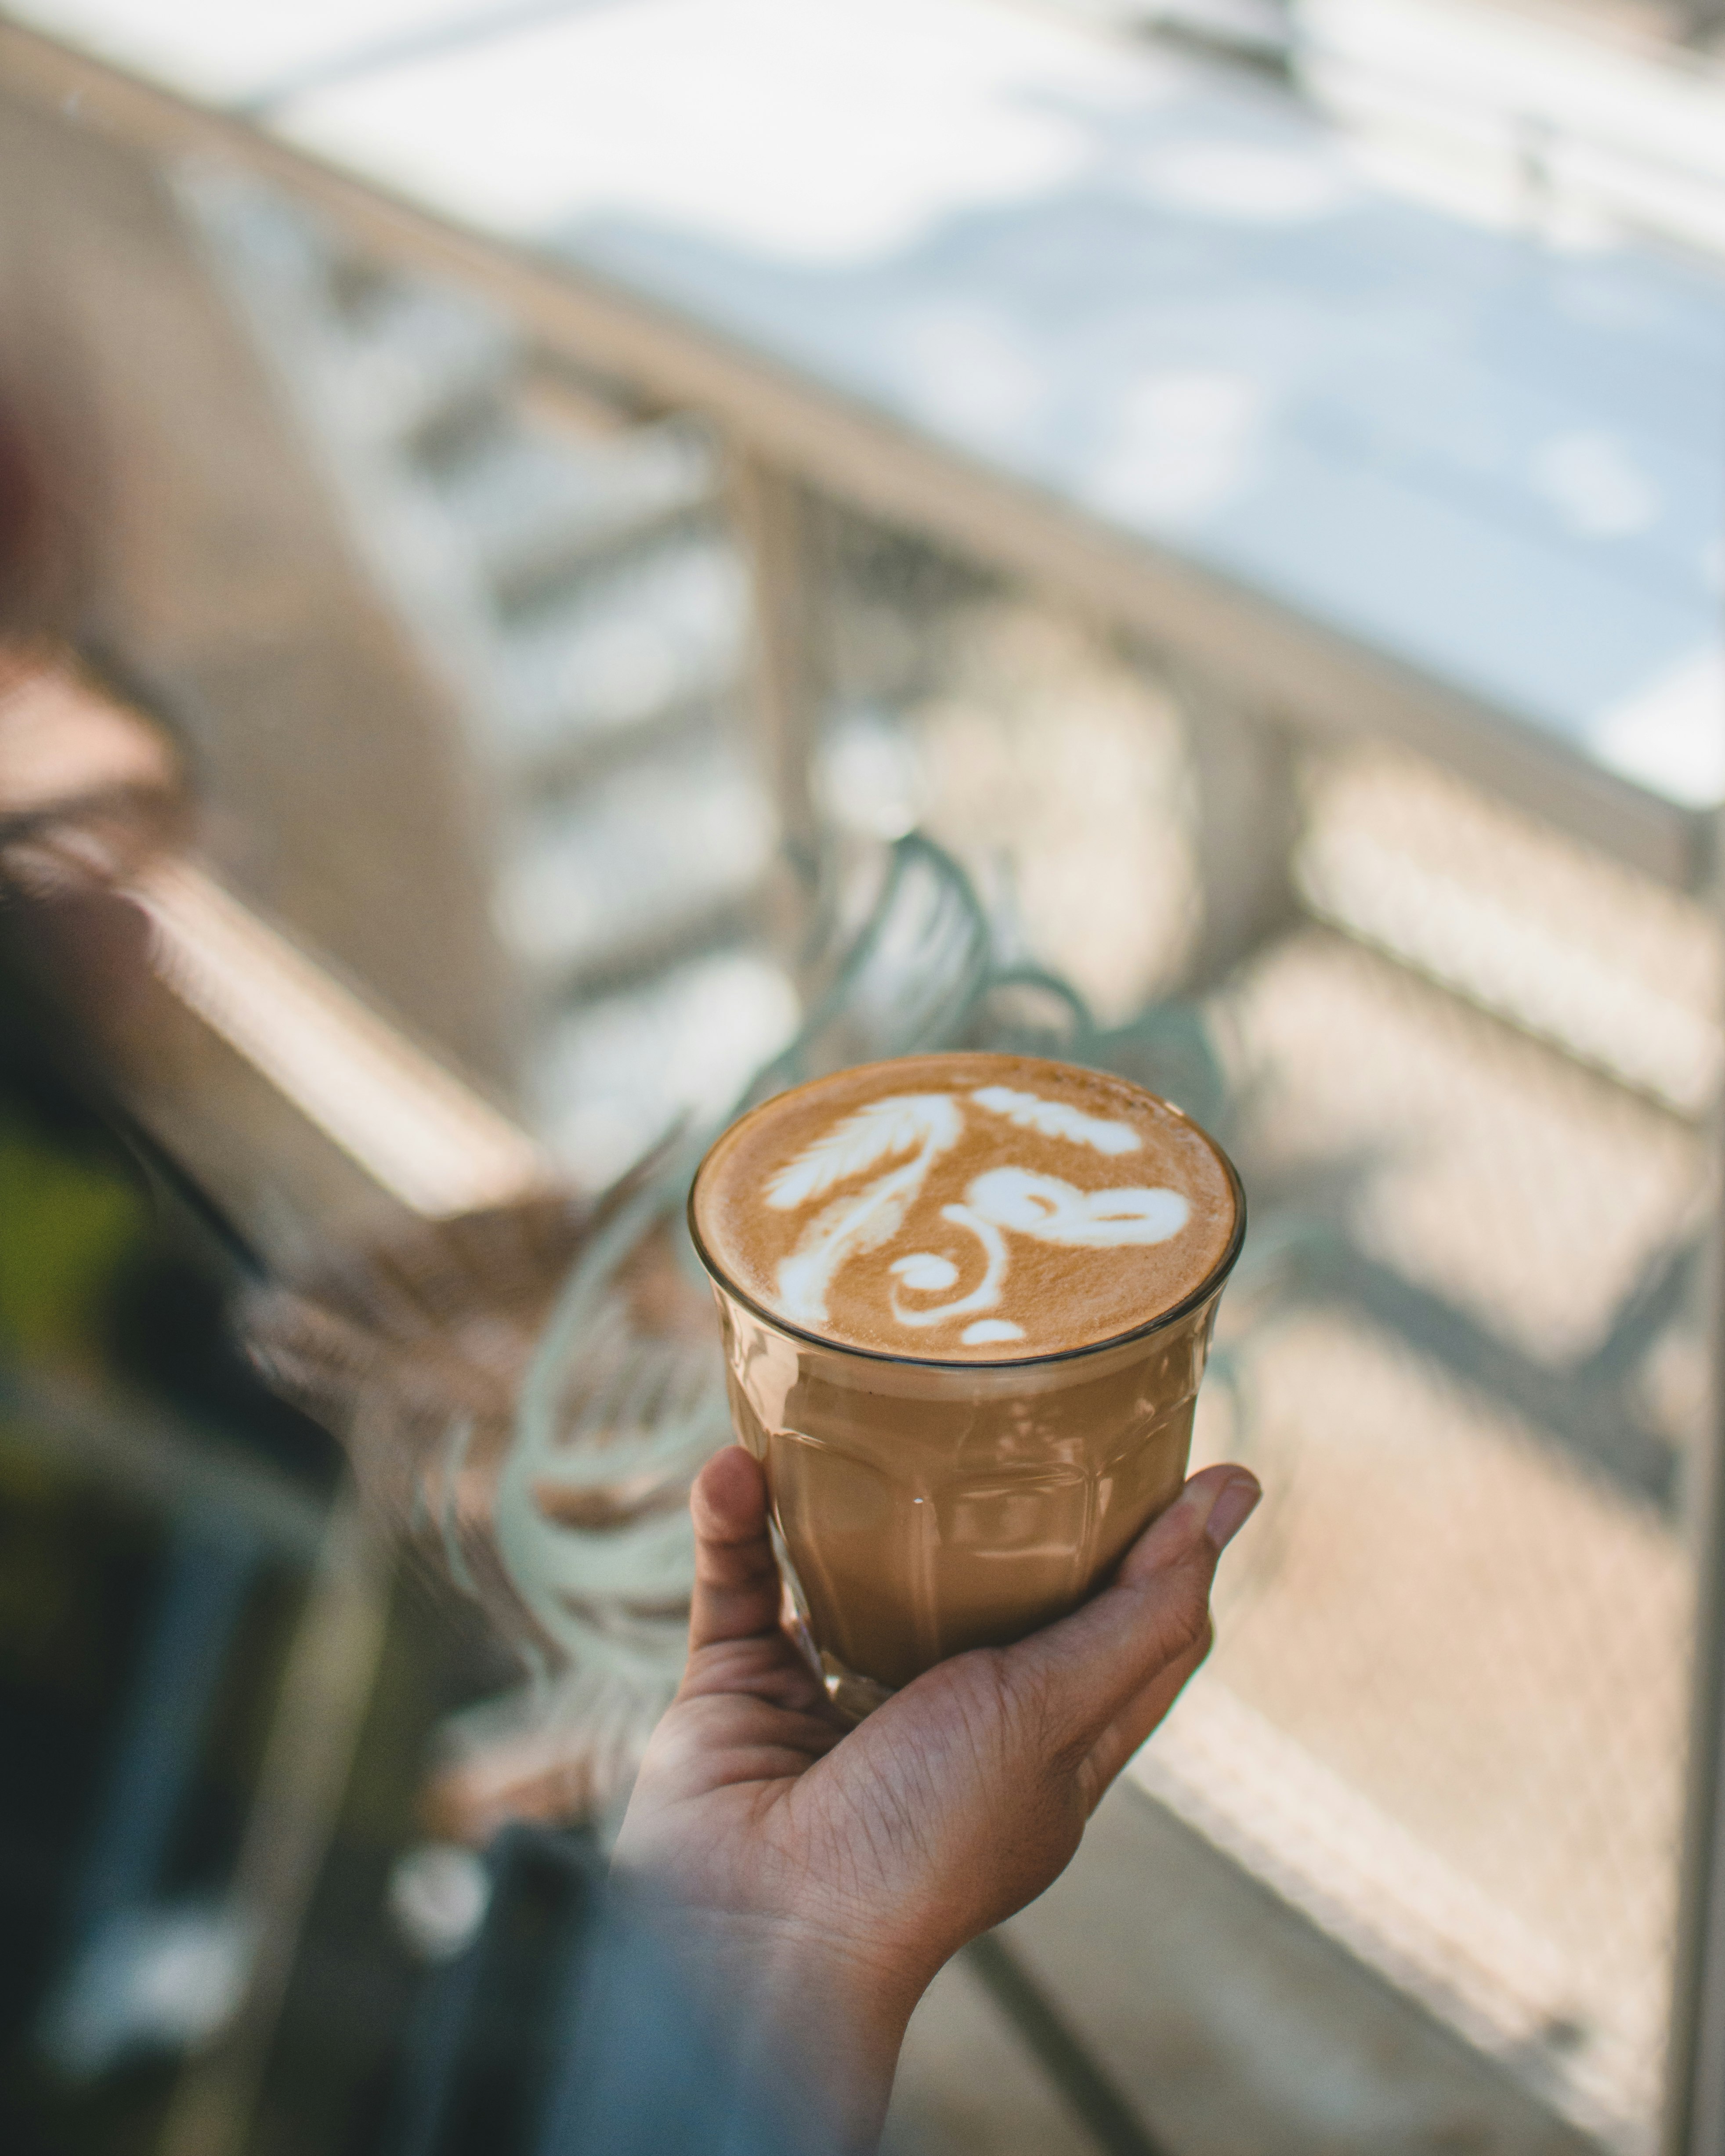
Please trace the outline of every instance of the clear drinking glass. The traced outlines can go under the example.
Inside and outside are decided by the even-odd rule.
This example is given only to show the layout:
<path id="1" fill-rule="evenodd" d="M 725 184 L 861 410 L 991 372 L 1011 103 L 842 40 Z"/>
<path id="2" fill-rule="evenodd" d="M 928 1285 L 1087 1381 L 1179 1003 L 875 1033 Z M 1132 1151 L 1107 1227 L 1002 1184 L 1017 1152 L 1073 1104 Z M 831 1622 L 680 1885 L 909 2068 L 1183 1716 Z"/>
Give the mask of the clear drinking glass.
<path id="1" fill-rule="evenodd" d="M 807 1650 L 841 1707 L 860 1715 L 938 1661 L 977 1645 L 1008 1644 L 1076 1608 L 1098 1586 L 1132 1541 L 1176 1496 L 1186 1474 L 1194 1413 L 1220 1295 L 1243 1242 L 1246 1208 L 1237 1174 L 1218 1148 L 1236 1204 L 1234 1229 L 1217 1264 L 1183 1300 L 1132 1332 L 1099 1343 L 1015 1361 L 942 1363 L 833 1344 L 766 1312 L 724 1273 L 701 1234 L 700 1174 L 689 1201 L 691 1236 L 716 1291 L 736 1435 L 765 1467 L 778 1550 Z"/>

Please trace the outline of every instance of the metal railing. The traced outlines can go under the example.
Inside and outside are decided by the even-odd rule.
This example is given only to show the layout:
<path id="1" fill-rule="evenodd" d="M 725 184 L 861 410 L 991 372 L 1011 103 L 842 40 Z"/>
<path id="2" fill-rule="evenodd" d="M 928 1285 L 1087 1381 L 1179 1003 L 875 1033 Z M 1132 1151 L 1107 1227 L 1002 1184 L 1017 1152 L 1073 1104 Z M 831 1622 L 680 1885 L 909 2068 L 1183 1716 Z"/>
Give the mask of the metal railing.
<path id="1" fill-rule="evenodd" d="M 1214 1704 L 1172 1724 L 1158 1794 L 1599 2134 L 1643 2148 L 1667 2075 L 1669 2156 L 1712 2156 L 1724 2070 L 1707 2038 L 1718 1974 L 1719 1509 L 1707 1386 L 1694 1382 L 1716 1307 L 1692 1255 L 1715 1232 L 1707 1189 L 1718 1058 L 1707 819 L 1656 800 L 1516 722 L 1073 512 L 621 292 L 447 228 L 330 172 L 241 123 L 198 110 L 15 28 L 0 26 L 6 87 L 167 160 L 226 159 L 314 205 L 359 252 L 480 296 L 543 368 L 614 383 L 635 408 L 699 413 L 731 460 L 726 524 L 751 562 L 756 654 L 748 705 L 780 834 L 805 865 L 823 854 L 846 741 L 900 755 L 923 791 L 910 810 L 988 875 L 988 831 L 1045 895 L 1094 843 L 1081 791 L 1059 830 L 1034 819 L 1075 711 L 1102 756 L 1165 739 L 1163 763 L 1123 767 L 1159 807 L 1117 839 L 1123 861 L 1160 831 L 1185 879 L 1138 988 L 1200 998 L 1257 1189 L 1263 1264 L 1294 1277 L 1273 1325 L 1241 1345 L 1266 1471 L 1286 1492 L 1229 1624 Z M 1559 1635 L 1539 1669 L 1562 1705 L 1538 1788 L 1493 1841 L 1491 1741 L 1524 1762 L 1539 1751 L 1538 1699 L 1495 1684 L 1508 1620 Z M 1372 1700 L 1373 1659 L 1347 1660 L 1359 1617 L 1320 1622 L 1325 1583 L 1308 1553 L 1347 1560 L 1378 1531 L 1399 1540 L 1405 1563 L 1350 1581 L 1360 1609 L 1396 1642 L 1404 1697 Z M 921 675 L 885 680 L 845 658 L 845 619 L 896 613 L 925 660 Z M 1700 1626 L 1686 1869 L 1676 1861 L 1683 1660 Z M 1466 1717 L 1471 1683 L 1494 1703 L 1467 1743 L 1414 1707 Z M 1348 1681 L 1372 1707 L 1378 1746 L 1350 1734 Z M 1679 1525 L 1705 1548 L 1693 1620 Z M 1030 952 L 1059 907 L 1020 906 Z M 1605 983 L 1634 1040 L 1596 1024 Z M 1359 1487 L 1393 1512 L 1386 1530 L 1354 1508 Z M 1338 1854 L 1327 1790 L 1357 1829 Z M 1389 1460 L 1374 1446 L 1404 1428 L 1420 1440 Z M 1680 1917 L 1674 2011 L 1663 1994 Z M 1535 1524 L 1499 1532 L 1508 1506 Z M 1276 1774 L 1283 1815 L 1260 1799 Z M 1630 1200 L 1599 1202 L 1615 1175 Z"/>

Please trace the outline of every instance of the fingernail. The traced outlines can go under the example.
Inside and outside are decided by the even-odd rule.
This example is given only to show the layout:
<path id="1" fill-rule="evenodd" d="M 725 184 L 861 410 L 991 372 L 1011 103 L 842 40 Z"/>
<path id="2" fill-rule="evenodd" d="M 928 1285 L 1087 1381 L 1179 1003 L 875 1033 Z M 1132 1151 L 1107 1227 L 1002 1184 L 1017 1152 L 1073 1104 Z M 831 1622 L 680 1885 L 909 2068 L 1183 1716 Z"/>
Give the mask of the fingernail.
<path id="1" fill-rule="evenodd" d="M 1205 1534 L 1219 1553 L 1243 1526 L 1260 1501 L 1263 1491 L 1254 1476 L 1241 1472 L 1230 1478 L 1213 1503 L 1205 1527 Z"/>

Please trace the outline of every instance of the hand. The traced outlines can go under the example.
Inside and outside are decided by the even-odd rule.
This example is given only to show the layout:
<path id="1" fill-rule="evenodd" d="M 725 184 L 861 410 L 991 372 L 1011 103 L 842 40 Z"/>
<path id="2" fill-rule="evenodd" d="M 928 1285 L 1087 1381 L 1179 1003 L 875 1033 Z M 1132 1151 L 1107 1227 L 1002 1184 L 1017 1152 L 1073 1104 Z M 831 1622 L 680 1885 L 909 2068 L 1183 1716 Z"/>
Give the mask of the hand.
<path id="1" fill-rule="evenodd" d="M 1077 1612 L 1011 1647 L 965 1652 L 926 1672 L 855 1727 L 847 1727 L 780 1625 L 781 1584 L 767 1530 L 765 1478 L 752 1455 L 733 1446 L 711 1460 L 693 1488 L 697 1565 L 686 1676 L 648 1748 L 616 1847 L 616 1862 L 666 1900 L 677 1930 L 722 1992 L 776 2030 L 775 2071 L 800 2056 L 828 2102 L 830 2133 L 845 2147 L 873 2145 L 909 2012 L 936 1972 L 957 1948 L 1025 1905 L 1063 1871 L 1108 1784 L 1168 1709 L 1210 1645 L 1209 1592 L 1218 1555 L 1261 1494 L 1255 1478 L 1237 1466 L 1204 1470 L 1128 1552 L 1112 1582 Z"/>

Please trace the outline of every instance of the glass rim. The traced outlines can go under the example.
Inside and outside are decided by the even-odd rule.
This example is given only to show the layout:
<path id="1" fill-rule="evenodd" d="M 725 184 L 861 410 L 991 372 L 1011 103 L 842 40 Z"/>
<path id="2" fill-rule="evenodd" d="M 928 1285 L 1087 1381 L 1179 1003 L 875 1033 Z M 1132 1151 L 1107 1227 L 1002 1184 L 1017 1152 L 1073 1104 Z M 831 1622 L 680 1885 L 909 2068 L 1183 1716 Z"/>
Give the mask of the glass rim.
<path id="1" fill-rule="evenodd" d="M 712 1283 L 749 1312 L 781 1333 L 829 1352 L 896 1367 L 972 1374 L 1045 1367 L 1096 1355 L 1141 1341 L 1180 1322 L 1222 1288 L 1240 1256 L 1248 1222 L 1245 1187 L 1231 1158 L 1214 1136 L 1186 1111 L 1146 1086 L 1138 1086 L 1191 1128 L 1210 1147 L 1224 1170 L 1235 1204 L 1234 1225 L 1224 1250 L 1200 1281 L 1175 1303 L 1142 1323 L 1101 1340 L 1029 1355 L 981 1360 L 922 1356 L 860 1346 L 829 1337 L 778 1314 L 737 1284 L 714 1256 L 701 1235 L 696 1209 L 701 1179 L 720 1146 L 740 1124 L 762 1114 L 783 1096 L 775 1094 L 734 1119 L 708 1147 L 692 1178 L 685 1210 L 687 1230 L 697 1256 Z"/>

